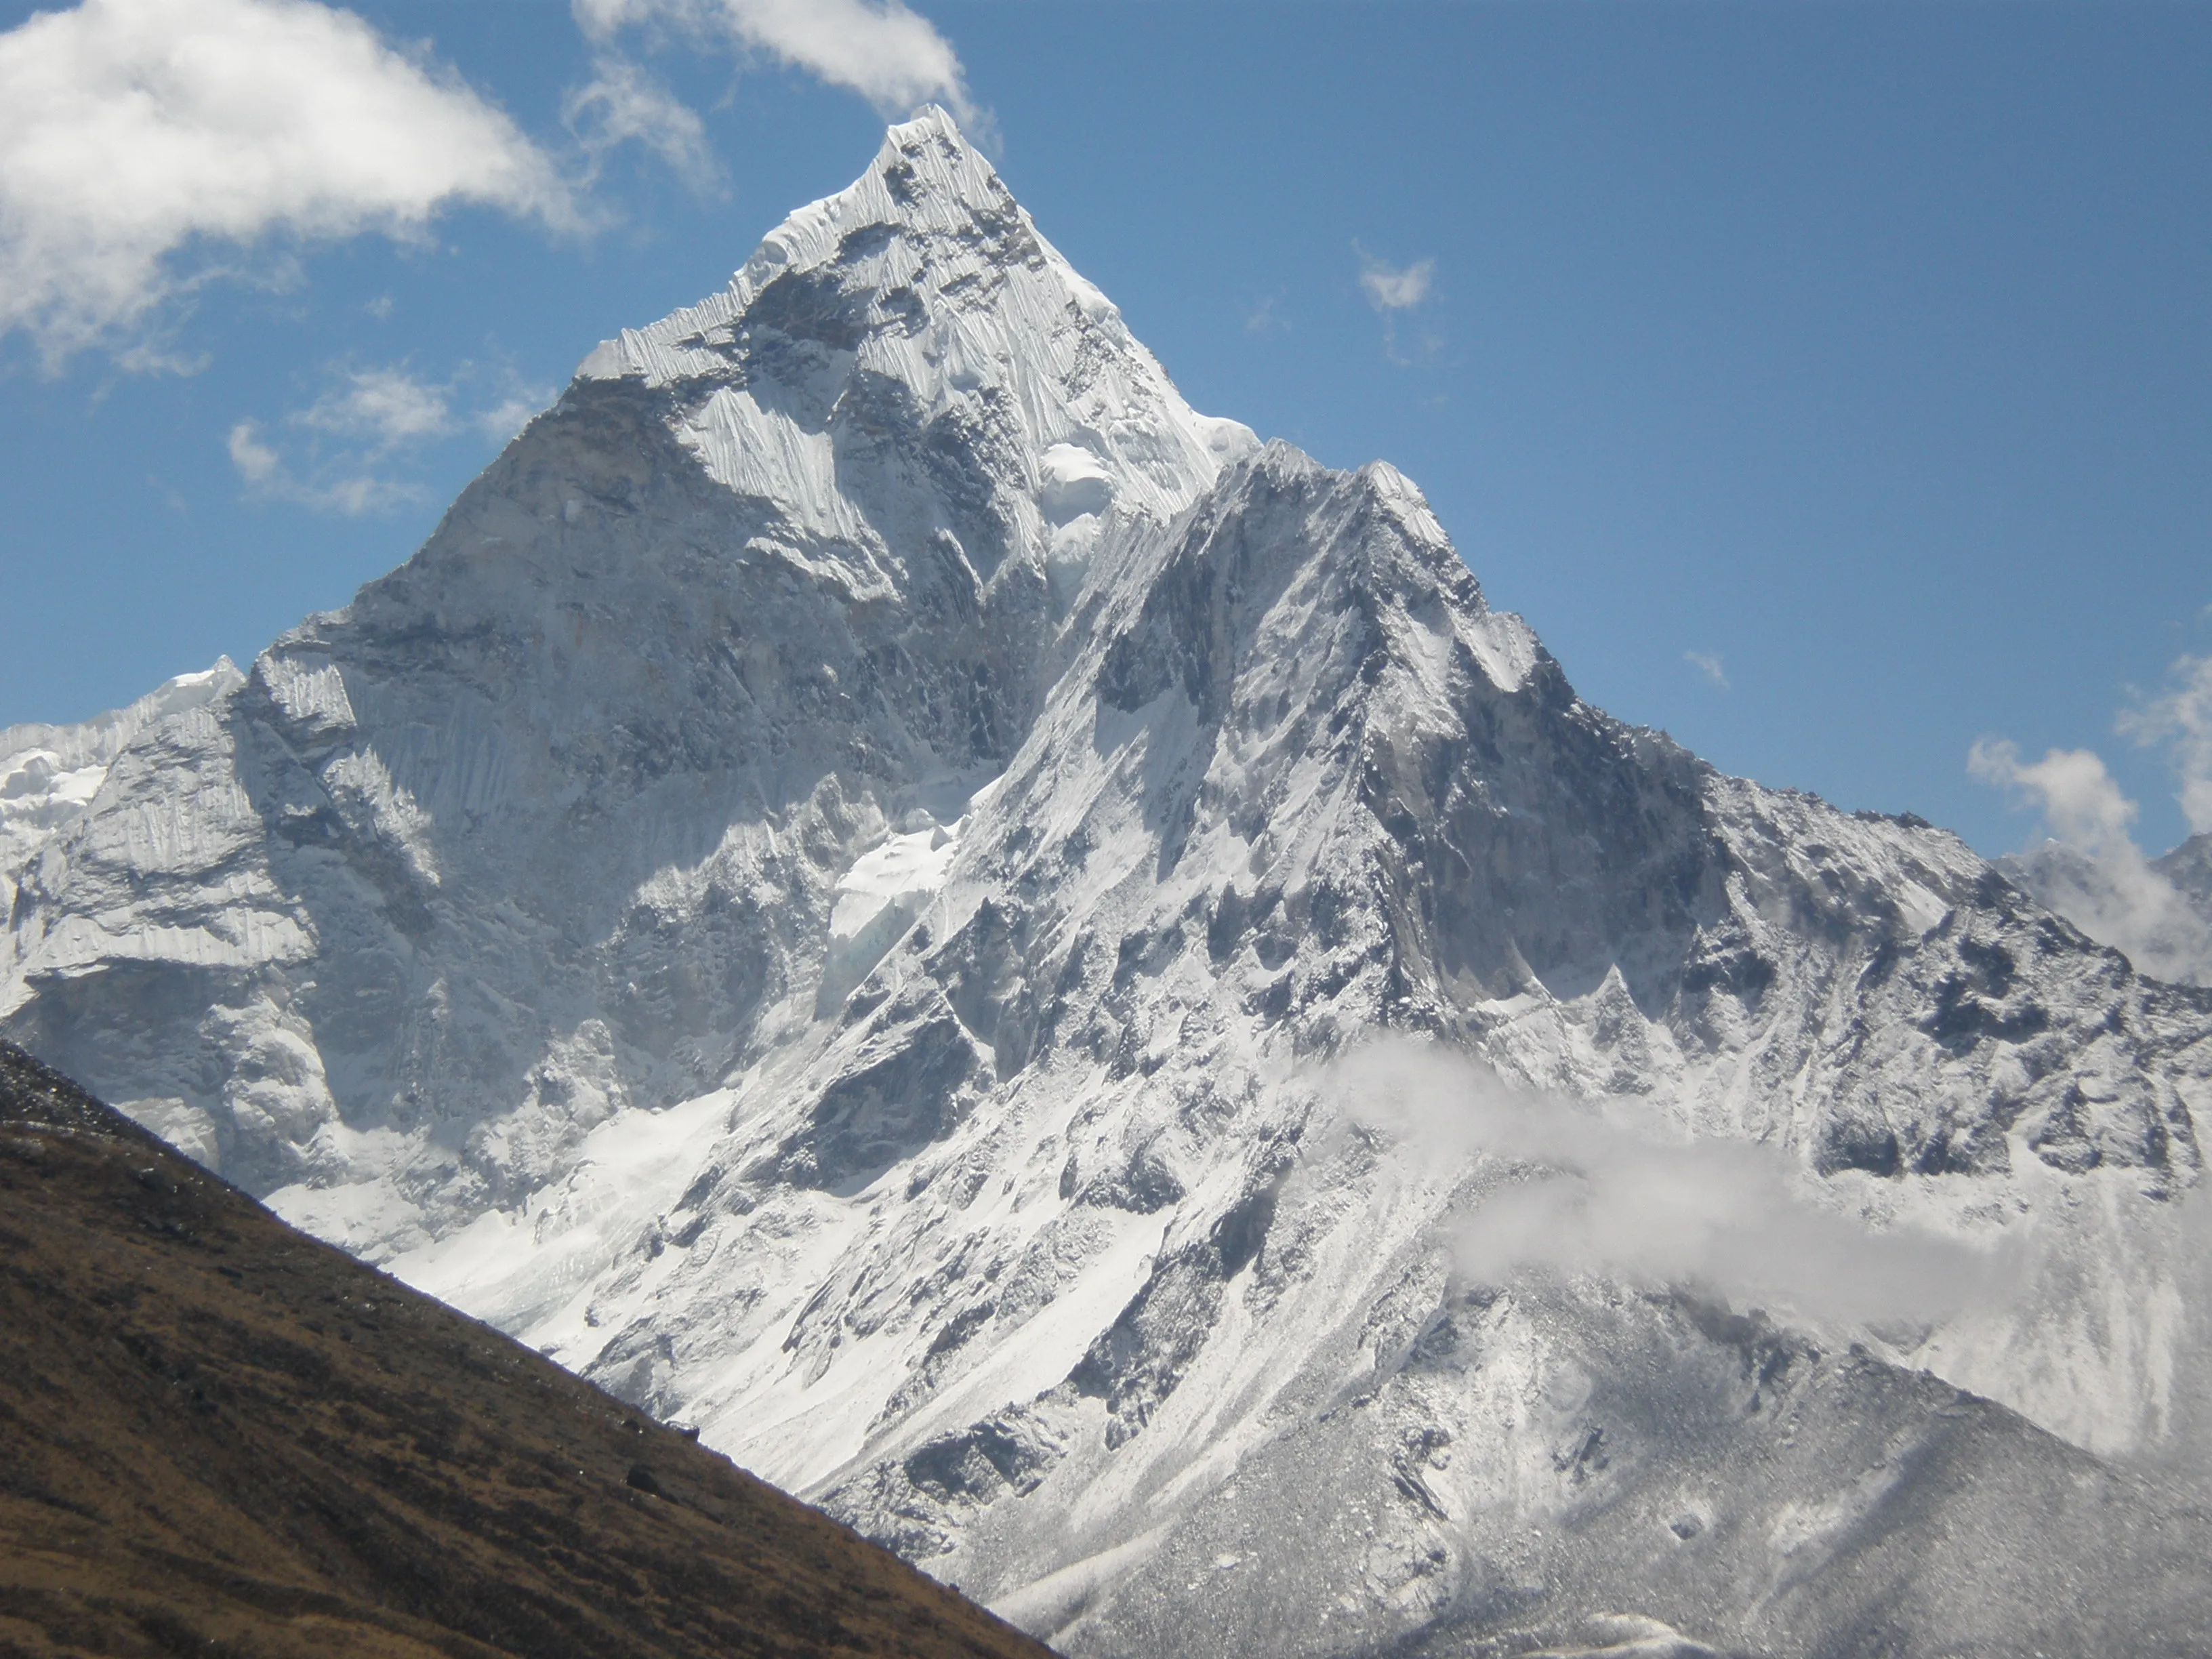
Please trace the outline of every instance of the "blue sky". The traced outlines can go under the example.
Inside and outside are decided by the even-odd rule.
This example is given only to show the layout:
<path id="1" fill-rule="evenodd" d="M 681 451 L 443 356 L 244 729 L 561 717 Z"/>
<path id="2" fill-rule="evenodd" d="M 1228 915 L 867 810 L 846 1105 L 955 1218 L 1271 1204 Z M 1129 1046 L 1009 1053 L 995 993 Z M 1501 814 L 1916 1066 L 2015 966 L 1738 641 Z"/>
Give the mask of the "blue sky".
<path id="1" fill-rule="evenodd" d="M 1421 483 L 1495 604 L 1526 614 L 1588 698 L 1759 781 L 1947 823 L 1991 854 L 2027 840 L 2043 774 L 1967 759 L 1978 739 L 2100 753 L 2154 851 L 2188 832 L 2176 787 L 2205 776 L 2212 673 L 2173 664 L 2212 655 L 2212 14 L 2208 5 L 1376 3 L 927 0 L 914 12 L 858 0 L 457 0 L 353 6 L 375 38 L 302 0 L 105 0 L 55 20 L 0 0 L 1 722 L 81 718 L 227 653 L 243 662 L 285 627 L 406 558 L 522 412 L 554 393 L 594 341 L 713 291 L 789 208 L 847 184 L 873 153 L 884 118 L 921 94 L 960 98 L 1042 229 L 1118 303 L 1194 403 L 1346 466 L 1384 456 Z M 38 149 L 41 133 L 105 131 L 102 99 L 147 76 L 153 16 L 180 42 L 228 40 L 224 110 L 256 97 L 254 76 L 337 77 L 304 116 L 279 99 L 208 142 Z M 88 52 L 48 51 L 58 21 L 120 61 L 82 84 Z"/>

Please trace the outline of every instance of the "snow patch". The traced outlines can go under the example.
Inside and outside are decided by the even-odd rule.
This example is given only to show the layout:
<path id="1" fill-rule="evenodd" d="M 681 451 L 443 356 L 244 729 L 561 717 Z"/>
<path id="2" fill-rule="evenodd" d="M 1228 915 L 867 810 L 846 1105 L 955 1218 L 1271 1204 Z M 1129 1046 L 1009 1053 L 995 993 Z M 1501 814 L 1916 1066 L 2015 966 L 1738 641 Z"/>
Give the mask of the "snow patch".
<path id="1" fill-rule="evenodd" d="M 1071 443 L 1055 443 L 1046 449 L 1041 462 L 1040 507 L 1048 523 L 1060 527 L 1079 516 L 1103 514 L 1111 504 L 1114 494 L 1113 477 L 1091 450 Z"/>
<path id="2" fill-rule="evenodd" d="M 818 1008 L 826 1012 L 850 994 L 908 931 L 942 887 L 958 848 L 960 823 L 940 826 L 920 808 L 908 819 L 926 821 L 906 833 L 896 835 L 857 860 L 836 883 Z"/>

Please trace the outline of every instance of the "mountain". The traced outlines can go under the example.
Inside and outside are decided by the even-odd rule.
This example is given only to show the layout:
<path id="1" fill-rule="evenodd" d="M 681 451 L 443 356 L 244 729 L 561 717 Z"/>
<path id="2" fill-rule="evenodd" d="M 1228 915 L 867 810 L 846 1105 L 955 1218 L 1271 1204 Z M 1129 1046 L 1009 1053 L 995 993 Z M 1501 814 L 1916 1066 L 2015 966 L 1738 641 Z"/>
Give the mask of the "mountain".
<path id="1" fill-rule="evenodd" d="M 337 1656 L 662 1655 L 1039 1656 L 1045 1651 L 885 1553 L 496 1334 L 296 1232 L 13 1047 L 0 1044 L 0 1651 L 15 1654 Z"/>
<path id="2" fill-rule="evenodd" d="M 2023 854 L 2005 856 L 1996 862 L 2003 875 L 2046 908 L 2066 917 L 2098 941 L 2124 951 L 2142 971 L 2177 983 L 2212 986 L 2212 836 L 2196 835 L 2158 859 L 2145 859 L 2130 842 L 2095 851 L 2051 839 Z"/>
<path id="3" fill-rule="evenodd" d="M 862 179 L 775 229 L 720 295 L 601 346 L 402 568 L 276 642 L 239 686 L 147 728 L 112 761 L 89 806 L 24 855 L 5 947 L 0 1027 L 305 1226 L 471 1311 L 847 1519 L 1073 1655 L 1723 1649 L 1781 1654 L 2197 1650 L 2209 1639 L 2187 1479 L 2203 1432 L 2199 1113 L 2212 1107 L 2212 992 L 2156 980 L 2048 911 L 1948 832 L 1723 776 L 1671 741 L 1588 706 L 1521 618 L 1493 611 L 1414 485 L 1382 463 L 1346 474 L 1190 410 L 1106 300 L 1068 267 L 946 117 L 896 126 Z"/>
<path id="4" fill-rule="evenodd" d="M 2160 858 L 2152 861 L 2154 866 L 2177 888 L 2201 907 L 2212 908 L 2212 833 L 2196 833 Z"/>
<path id="5" fill-rule="evenodd" d="M 148 728 L 175 714 L 203 707 L 235 690 L 244 678 L 227 657 L 209 671 L 176 677 L 128 707 L 77 726 L 23 725 L 0 731 L 0 908 L 12 908 L 15 878 L 39 847 L 81 816 L 97 793 L 109 766 L 125 747 Z"/>

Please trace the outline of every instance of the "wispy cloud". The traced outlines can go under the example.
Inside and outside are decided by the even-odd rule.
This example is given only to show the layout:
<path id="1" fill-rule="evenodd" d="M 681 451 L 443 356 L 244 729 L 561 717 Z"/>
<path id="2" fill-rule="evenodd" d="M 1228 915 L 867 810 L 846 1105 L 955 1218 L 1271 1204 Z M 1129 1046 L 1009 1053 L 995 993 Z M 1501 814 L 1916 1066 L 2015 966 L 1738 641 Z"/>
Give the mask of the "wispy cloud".
<path id="1" fill-rule="evenodd" d="M 295 476 L 282 455 L 263 441 L 261 428 L 252 421 L 240 421 L 230 429 L 226 444 L 234 465 L 252 495 L 355 517 L 422 499 L 421 490 L 400 482 L 365 473 L 341 473 L 309 481 Z"/>
<path id="2" fill-rule="evenodd" d="M 1362 264 L 1359 283 L 1372 307 L 1384 313 L 1416 307 L 1428 298 L 1435 272 L 1434 258 L 1424 258 L 1401 268 L 1359 251 Z"/>
<path id="3" fill-rule="evenodd" d="M 444 382 L 428 381 L 398 366 L 341 369 L 334 384 L 309 404 L 283 416 L 283 426 L 298 436 L 287 442 L 252 419 L 236 422 L 226 439 L 232 464 L 252 495 L 353 516 L 419 501 L 423 490 L 392 472 L 428 444 L 470 434 L 502 445 L 550 400 L 550 392 L 521 385 L 511 372 L 466 363 Z"/>
<path id="4" fill-rule="evenodd" d="M 551 399 L 550 394 L 540 388 L 513 393 L 475 412 L 469 422 L 481 436 L 502 446 L 519 434 L 525 426 L 548 406 Z"/>
<path id="5" fill-rule="evenodd" d="M 2118 717 L 2118 729 L 2141 745 L 2166 747 L 2176 777 L 2178 799 L 2194 833 L 2212 832 L 2212 658 L 2184 657 L 2173 663 L 2170 688 Z"/>
<path id="6" fill-rule="evenodd" d="M 1279 309 L 1277 296 L 1267 295 L 1246 312 L 1243 328 L 1248 335 L 1261 337 L 1290 331 L 1291 325 Z"/>
<path id="7" fill-rule="evenodd" d="M 2007 791 L 2021 806 L 2039 811 L 2047 839 L 2007 866 L 2039 902 L 2064 916 L 2093 939 L 2122 951 L 2146 974 L 2179 982 L 2212 983 L 2212 919 L 2148 858 L 2133 837 L 2139 811 L 2094 750 L 2051 749 L 2039 760 L 2027 763 L 2010 740 L 1984 738 L 1973 745 L 1967 758 L 1970 776 Z M 2144 742 L 2171 744 L 2183 800 L 2195 828 L 2212 782 L 2207 775 L 2206 716 L 2212 712 L 2212 665 L 2185 658 L 2177 667 L 2179 686 L 2120 718 L 2120 727 Z"/>
<path id="8" fill-rule="evenodd" d="M 589 38 L 605 46 L 627 28 L 660 29 L 726 45 L 745 54 L 759 54 L 863 95 L 885 114 L 903 115 L 926 101 L 939 101 L 970 127 L 986 119 L 967 86 L 964 70 L 952 46 L 929 21 L 897 0 L 574 0 L 574 14 Z"/>
<path id="9" fill-rule="evenodd" d="M 323 241 L 371 233 L 413 239 L 447 205 L 475 202 L 561 227 L 579 223 L 579 208 L 554 165 L 503 113 L 453 76 L 391 50 L 358 15 L 310 0 L 85 0 L 70 9 L 39 13 L 0 36 L 0 333 L 24 330 L 52 369 L 88 345 L 112 343 L 123 362 L 159 308 L 277 237 Z M 173 367 L 169 355 L 155 349 L 126 361 L 127 368 Z"/>
<path id="10" fill-rule="evenodd" d="M 308 407 L 290 417 L 295 424 L 328 433 L 368 441 L 376 454 L 386 454 L 404 445 L 448 434 L 454 428 L 446 390 L 421 382 L 402 369 L 387 368 L 349 372 L 343 386 L 326 392 Z"/>
<path id="11" fill-rule="evenodd" d="M 1436 269 L 1434 258 L 1423 258 L 1403 267 L 1373 256 L 1356 241 L 1352 245 L 1360 264 L 1359 284 L 1372 307 L 1383 319 L 1385 356 L 1392 363 L 1403 368 L 1435 355 L 1443 343 L 1433 332 L 1422 334 L 1413 354 L 1401 349 L 1399 321 L 1425 303 L 1431 295 Z"/>
<path id="12" fill-rule="evenodd" d="M 1731 689 L 1722 659 L 1716 653 L 1691 649 L 1683 653 L 1684 660 L 1694 668 L 1714 686 L 1725 691 Z"/>
<path id="13" fill-rule="evenodd" d="M 1848 1326 L 1939 1317 L 2009 1297 L 2021 1277 L 2018 1255 L 1907 1227 L 1880 1228 L 1826 1200 L 1784 1156 L 1765 1146 L 1722 1140 L 1686 1141 L 1649 1109 L 1626 1102 L 1594 1105 L 1515 1091 L 1464 1056 L 1401 1041 L 1358 1049 L 1332 1068 L 1327 1089 L 1352 1122 L 1374 1135 L 1412 1173 L 1449 1168 L 1487 1176 L 1456 1218 L 1456 1263 L 1471 1280 L 1500 1285 L 1528 1271 L 1590 1273 L 1651 1290 L 1688 1285 L 1808 1322 Z"/>
<path id="14" fill-rule="evenodd" d="M 719 185 L 722 172 L 711 150 L 702 119 L 637 63 L 617 52 L 602 51 L 595 59 L 593 80 L 568 94 L 563 102 L 562 118 L 590 159 L 594 177 L 607 154 L 621 144 L 636 143 L 654 152 L 679 176 L 703 191 Z"/>

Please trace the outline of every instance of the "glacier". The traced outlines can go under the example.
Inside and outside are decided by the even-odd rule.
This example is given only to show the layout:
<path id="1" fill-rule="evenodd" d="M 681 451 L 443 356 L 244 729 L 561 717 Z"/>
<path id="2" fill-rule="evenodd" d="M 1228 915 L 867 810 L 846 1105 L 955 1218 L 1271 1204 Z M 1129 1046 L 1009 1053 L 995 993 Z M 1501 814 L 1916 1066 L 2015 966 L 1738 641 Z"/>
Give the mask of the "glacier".
<path id="1" fill-rule="evenodd" d="M 2148 976 L 1942 830 L 1738 781 L 1585 703 L 1522 619 L 1493 610 L 1415 484 L 1382 462 L 1346 473 L 1190 408 L 1109 301 L 1068 265 L 946 115 L 895 125 L 860 181 L 779 225 L 718 295 L 601 344 L 403 567 L 279 639 L 243 676 L 226 663 L 89 726 L 0 733 L 0 1028 L 300 1224 L 520 1337 L 892 1546 L 1073 1655 L 2198 1651 L 2212 1640 L 2212 1579 L 2201 1563 L 2207 1236 L 2198 1122 L 2212 1106 L 2212 991 Z M 1495 1100 L 1565 1124 L 1628 1109 L 1665 1144 L 1758 1147 L 1774 1206 L 1851 1241 L 1916 1241 L 2005 1271 L 1954 1303 L 1840 1309 L 1785 1273 L 1756 1302 L 1727 1282 L 1656 1280 L 1537 1241 L 1516 1266 L 1469 1259 L 1468 1230 L 1576 1161 L 1477 1133 Z"/>

